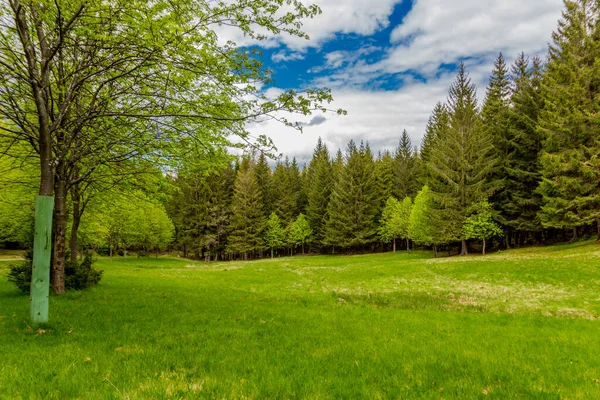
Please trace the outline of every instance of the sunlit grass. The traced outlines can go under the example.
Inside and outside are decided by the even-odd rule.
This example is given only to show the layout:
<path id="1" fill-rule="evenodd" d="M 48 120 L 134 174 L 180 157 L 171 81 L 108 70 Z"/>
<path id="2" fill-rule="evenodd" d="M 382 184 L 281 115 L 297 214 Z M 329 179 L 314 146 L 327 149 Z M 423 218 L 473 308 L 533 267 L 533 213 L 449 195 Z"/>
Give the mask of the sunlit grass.
<path id="1" fill-rule="evenodd" d="M 584 243 L 562 246 L 508 251 L 480 257 L 432 259 L 429 252 L 418 252 L 345 257 L 339 256 L 300 257 L 258 261 L 208 264 L 179 259 L 159 258 L 100 260 L 97 265 L 106 271 L 103 282 L 95 289 L 51 298 L 51 324 L 39 328 L 28 324 L 28 300 L 6 281 L 6 261 L 0 261 L 0 398 L 395 398 L 600 398 L 600 244 Z"/>

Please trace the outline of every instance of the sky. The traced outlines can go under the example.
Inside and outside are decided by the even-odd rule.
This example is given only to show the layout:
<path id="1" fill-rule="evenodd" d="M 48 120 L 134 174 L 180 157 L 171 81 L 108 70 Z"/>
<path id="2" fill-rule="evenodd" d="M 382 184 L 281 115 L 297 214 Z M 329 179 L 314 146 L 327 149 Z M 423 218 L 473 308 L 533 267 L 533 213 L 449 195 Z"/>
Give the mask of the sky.
<path id="1" fill-rule="evenodd" d="M 528 55 L 545 57 L 552 33 L 556 28 L 563 6 L 561 0 L 312 0 L 322 8 L 322 14 L 304 23 L 304 30 L 311 40 L 280 36 L 261 43 L 265 65 L 275 71 L 275 82 L 264 90 L 269 94 L 276 94 L 282 90 L 327 87 L 332 90 L 335 101 L 329 106 L 334 109 L 342 108 L 349 112 L 347 116 L 320 113 L 299 120 L 305 125 L 303 134 L 273 121 L 248 126 L 252 135 L 265 134 L 273 139 L 279 152 L 297 158 L 300 163 L 308 161 L 319 137 L 323 139 L 333 154 L 351 139 L 368 141 L 375 152 L 396 147 L 403 130 L 407 130 L 414 145 L 419 145 L 428 119 L 435 104 L 446 99 L 448 87 L 452 81 L 458 64 L 464 62 L 471 77 L 478 87 L 478 98 L 482 102 L 494 61 L 501 51 L 510 63 L 523 51 Z M 243 38 L 231 37 L 239 43 Z"/>

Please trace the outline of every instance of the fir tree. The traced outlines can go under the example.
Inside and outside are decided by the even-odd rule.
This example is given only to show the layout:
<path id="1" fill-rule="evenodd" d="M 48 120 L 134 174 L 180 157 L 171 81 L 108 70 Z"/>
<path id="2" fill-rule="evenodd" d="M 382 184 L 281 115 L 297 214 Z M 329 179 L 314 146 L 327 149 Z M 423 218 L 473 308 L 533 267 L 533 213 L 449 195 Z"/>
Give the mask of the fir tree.
<path id="1" fill-rule="evenodd" d="M 291 166 L 287 157 L 286 158 L 285 163 L 278 162 L 272 177 L 273 210 L 278 216 L 284 226 L 288 226 L 292 222 L 295 215 L 297 204 L 297 195 L 296 188 L 291 176 L 290 171 Z"/>
<path id="2" fill-rule="evenodd" d="M 394 194 L 395 174 L 395 164 L 394 159 L 388 151 L 386 151 L 382 154 L 380 154 L 375 164 L 375 173 L 376 177 L 378 205 L 377 206 L 381 213 L 386 205 L 386 201 Z"/>
<path id="3" fill-rule="evenodd" d="M 416 177 L 416 159 L 413 147 L 409 136 L 406 130 L 404 130 L 401 137 L 395 156 L 395 179 L 394 194 L 397 199 L 402 199 L 414 196 L 418 185 Z"/>
<path id="4" fill-rule="evenodd" d="M 504 189 L 506 194 L 506 200 L 503 206 L 503 223 L 516 232 L 536 232 L 541 230 L 541 224 L 538 215 L 541 205 L 541 197 L 536 191 L 541 179 L 540 172 L 540 155 L 542 144 L 542 138 L 537 127 L 539 115 L 543 105 L 543 100 L 541 96 L 542 62 L 537 56 L 531 64 L 523 52 L 514 63 L 512 70 L 513 92 L 511 98 L 511 106 L 508 113 L 510 134 L 509 155 L 506 165 Z"/>
<path id="5" fill-rule="evenodd" d="M 230 253 L 235 253 L 242 254 L 246 260 L 249 254 L 254 251 L 261 251 L 263 247 L 262 235 L 265 225 L 265 217 L 263 213 L 263 208 L 261 191 L 256 176 L 254 162 L 247 157 L 244 157 L 239 167 L 234 187 L 234 193 L 232 201 L 232 213 L 229 228 L 229 241 L 227 249 Z"/>
<path id="6" fill-rule="evenodd" d="M 259 185 L 263 201 L 263 212 L 266 218 L 270 215 L 273 210 L 273 205 L 272 172 L 267 160 L 267 158 L 263 151 L 261 152 L 256 163 L 255 171 L 258 185 Z"/>
<path id="7" fill-rule="evenodd" d="M 347 162 L 336 174 L 335 184 L 327 212 L 327 231 L 326 238 L 327 244 L 344 248 L 363 246 L 374 241 L 376 231 L 375 219 L 378 213 L 377 200 L 377 190 L 375 177 L 373 156 L 368 145 L 361 144 L 360 148 L 357 148 L 354 142 L 350 141 L 347 151 Z"/>
<path id="8" fill-rule="evenodd" d="M 472 205 L 491 194 L 492 186 L 487 178 L 495 165 L 492 141 L 487 131 L 483 129 L 477 107 L 476 89 L 465 69 L 464 64 L 461 64 L 456 79 L 450 88 L 448 101 L 449 125 L 442 135 L 437 138 L 431 152 L 431 157 L 428 166 L 430 177 L 429 184 L 436 206 L 437 218 L 444 223 L 440 228 L 443 235 L 448 241 L 462 241 L 462 255 L 467 254 L 466 239 L 463 234 L 462 226 L 471 213 Z"/>
<path id="9" fill-rule="evenodd" d="M 545 138 L 541 160 L 543 178 L 540 187 L 544 202 L 540 216 L 545 227 L 573 228 L 575 238 L 577 227 L 597 221 L 600 239 L 600 145 L 598 139 L 598 109 L 600 65 L 598 14 L 597 2 L 589 0 L 567 1 L 558 29 L 554 33 L 543 83 L 544 108 L 540 115 L 539 126 Z"/>
<path id="10" fill-rule="evenodd" d="M 307 194 L 307 200 L 306 217 L 313 232 L 313 242 L 318 245 L 321 245 L 324 237 L 325 227 L 325 216 L 331 193 L 332 185 L 332 168 L 329 154 L 327 146 L 319 139 L 307 172 L 306 190 Z"/>
<path id="11" fill-rule="evenodd" d="M 509 70 L 501 52 L 495 62 L 487 90 L 486 98 L 484 104 L 481 115 L 483 124 L 483 129 L 486 129 L 493 142 L 494 148 L 496 163 L 488 178 L 493 183 L 498 183 L 496 191 L 492 197 L 491 200 L 499 213 L 500 221 L 503 225 L 507 225 L 508 219 L 507 213 L 505 209 L 510 194 L 505 185 L 505 178 L 507 174 L 509 157 L 511 156 L 511 147 L 512 138 L 509 133 L 513 132 L 509 129 L 509 105 L 511 86 Z"/>

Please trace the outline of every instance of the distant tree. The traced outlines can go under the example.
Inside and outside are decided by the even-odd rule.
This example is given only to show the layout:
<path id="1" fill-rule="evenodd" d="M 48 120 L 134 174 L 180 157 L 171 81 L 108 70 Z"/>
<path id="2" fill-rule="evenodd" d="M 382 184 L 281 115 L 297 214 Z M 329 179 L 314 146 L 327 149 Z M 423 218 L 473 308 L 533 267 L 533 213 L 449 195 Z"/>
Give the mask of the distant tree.
<path id="1" fill-rule="evenodd" d="M 266 247 L 270 249 L 272 259 L 274 256 L 274 249 L 282 247 L 285 245 L 286 234 L 286 230 L 282 227 L 281 222 L 277 214 L 273 212 L 268 219 L 266 224 L 266 228 L 264 232 L 264 242 Z"/>
<path id="2" fill-rule="evenodd" d="M 477 105 L 476 88 L 467 73 L 464 64 L 461 64 L 456 78 L 449 90 L 448 104 L 449 122 L 448 128 L 435 140 L 428 165 L 429 175 L 429 187 L 436 206 L 437 219 L 441 222 L 440 230 L 448 241 L 462 241 L 461 255 L 468 255 L 466 239 L 463 234 L 462 226 L 470 214 L 473 205 L 478 199 L 487 197 L 494 191 L 494 183 L 487 179 L 496 164 L 493 149 L 493 143 L 488 131 L 483 129 Z"/>
<path id="3" fill-rule="evenodd" d="M 255 171 L 258 185 L 259 185 L 263 201 L 263 211 L 266 219 L 270 215 L 273 210 L 274 196 L 273 191 L 272 172 L 267 160 L 265 153 L 261 152 L 257 160 Z"/>
<path id="4" fill-rule="evenodd" d="M 233 198 L 232 203 L 232 213 L 229 226 L 229 237 L 227 249 L 230 253 L 238 253 L 243 255 L 244 259 L 248 259 L 249 253 L 262 250 L 264 245 L 262 237 L 265 225 L 265 218 L 263 212 L 262 195 L 255 174 L 255 166 L 252 160 L 245 156 L 240 165 L 236 178 Z"/>
<path id="5" fill-rule="evenodd" d="M 304 214 L 300 214 L 290 227 L 289 234 L 290 241 L 294 246 L 302 245 L 302 253 L 305 254 L 305 244 L 309 242 L 312 235 L 312 230 Z"/>
<path id="6" fill-rule="evenodd" d="M 307 200 L 306 217 L 313 232 L 313 242 L 318 246 L 322 246 L 325 233 L 325 228 L 326 214 L 331 194 L 333 180 L 330 156 L 326 145 L 319 139 L 307 171 L 307 176 L 305 184 L 305 190 L 307 194 Z"/>
<path id="7" fill-rule="evenodd" d="M 394 194 L 397 199 L 402 199 L 414 196 L 417 190 L 418 184 L 416 172 L 416 157 L 413 146 L 407 131 L 404 129 L 395 156 L 395 177 Z"/>
<path id="8" fill-rule="evenodd" d="M 433 213 L 433 199 L 430 191 L 428 187 L 424 186 L 421 191 L 417 194 L 414 204 L 412 208 L 409 220 L 409 230 L 408 235 L 417 245 L 433 246 L 434 251 L 434 255 L 437 255 L 437 246 L 439 244 L 439 233 Z"/>
<path id="9" fill-rule="evenodd" d="M 465 237 L 468 239 L 478 239 L 483 241 L 483 254 L 486 254 L 486 241 L 495 236 L 500 236 L 503 232 L 501 228 L 493 221 L 493 211 L 491 205 L 486 200 L 475 205 L 475 213 L 468 217 L 463 227 Z"/>
<path id="10" fill-rule="evenodd" d="M 347 162 L 336 174 L 336 180 L 328 207 L 328 219 L 327 223 L 328 239 L 331 245 L 335 245 L 345 248 L 361 246 L 372 243 L 375 238 L 376 232 L 375 220 L 378 213 L 377 200 L 377 189 L 374 171 L 374 160 L 369 146 L 362 143 L 358 149 L 354 142 L 350 141 L 347 150 Z"/>
<path id="11" fill-rule="evenodd" d="M 278 216 L 284 226 L 288 226 L 293 220 L 297 206 L 297 199 L 296 182 L 292 182 L 292 174 L 290 174 L 291 166 L 287 157 L 286 156 L 285 162 L 278 162 L 272 177 L 273 210 Z"/>
<path id="12" fill-rule="evenodd" d="M 377 187 L 378 207 L 379 211 L 378 220 L 380 218 L 387 201 L 390 197 L 395 194 L 395 161 L 389 151 L 384 151 L 386 152 L 380 153 L 375 163 L 375 174 Z"/>
<path id="13" fill-rule="evenodd" d="M 405 198 L 403 202 L 400 202 L 393 197 L 390 197 L 387 201 L 383 213 L 379 230 L 379 234 L 382 240 L 386 242 L 393 241 L 393 251 L 396 252 L 396 240 L 400 238 L 406 238 L 407 246 L 407 250 L 409 250 L 409 235 L 410 217 L 412 209 L 412 201 L 409 197 Z"/>

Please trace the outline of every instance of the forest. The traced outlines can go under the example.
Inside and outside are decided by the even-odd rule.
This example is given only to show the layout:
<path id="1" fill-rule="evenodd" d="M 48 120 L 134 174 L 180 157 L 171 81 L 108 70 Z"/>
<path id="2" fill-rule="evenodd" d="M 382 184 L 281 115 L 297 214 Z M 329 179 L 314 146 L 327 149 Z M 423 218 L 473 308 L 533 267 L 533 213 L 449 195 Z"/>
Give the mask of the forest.
<path id="1" fill-rule="evenodd" d="M 278 155 L 266 136 L 252 142 L 242 125 L 253 118 L 242 114 L 269 115 L 282 110 L 306 114 L 314 110 L 328 111 L 325 105 L 333 99 L 328 91 L 286 92 L 277 100 L 221 108 L 211 125 L 205 120 L 185 132 L 183 126 L 194 119 L 158 117 L 165 111 L 156 104 L 166 100 L 158 96 L 138 110 L 143 116 L 138 120 L 120 111 L 137 93 L 123 95 L 122 104 L 114 106 L 101 99 L 118 94 L 121 86 L 109 86 L 90 100 L 97 105 L 88 117 L 75 114 L 64 123 L 80 127 L 66 138 L 58 128 L 53 146 L 55 176 L 44 177 L 31 150 L 39 152 L 44 142 L 32 142 L 34 126 L 14 97 L 22 88 L 17 74 L 5 82 L 16 91 L 3 91 L 3 182 L 0 209 L 0 241 L 12 246 L 29 247 L 33 241 L 34 196 L 38 180 L 52 182 L 57 201 L 54 213 L 54 271 L 61 271 L 67 259 L 73 262 L 88 249 L 111 256 L 132 251 L 145 254 L 177 250 L 185 257 L 209 260 L 246 259 L 302 253 L 356 253 L 425 247 L 457 254 L 574 240 L 600 234 L 600 143 L 598 139 L 600 75 L 600 38 L 596 9 L 579 2 L 568 2 L 545 58 L 520 54 L 511 66 L 500 53 L 494 65 L 483 101 L 477 99 L 477 89 L 464 64 L 458 65 L 455 80 L 432 112 L 421 143 L 411 143 L 408 132 L 399 130 L 397 148 L 373 153 L 368 142 L 349 141 L 345 149 L 331 149 L 320 139 L 307 166 Z M 228 85 L 232 96 L 241 96 L 239 82 L 252 79 L 269 79 L 259 63 Z M 226 62 L 247 63 L 249 55 L 232 50 Z M 246 140 L 234 146 L 223 127 Z M 180 92 L 191 89 L 194 77 L 182 78 Z M 103 117 L 107 112 L 123 122 L 118 129 Z M 226 66 L 215 66 L 215 74 L 227 79 Z M 147 72 L 122 77 L 137 82 Z M 157 77 L 143 90 L 150 90 L 163 78 Z M 173 104 L 169 107 L 195 107 L 195 103 Z M 109 124 L 103 129 L 88 124 Z M 75 63 L 71 68 L 91 68 Z M 125 56 L 119 69 L 130 61 Z M 283 125 L 296 126 L 282 118 Z"/>

